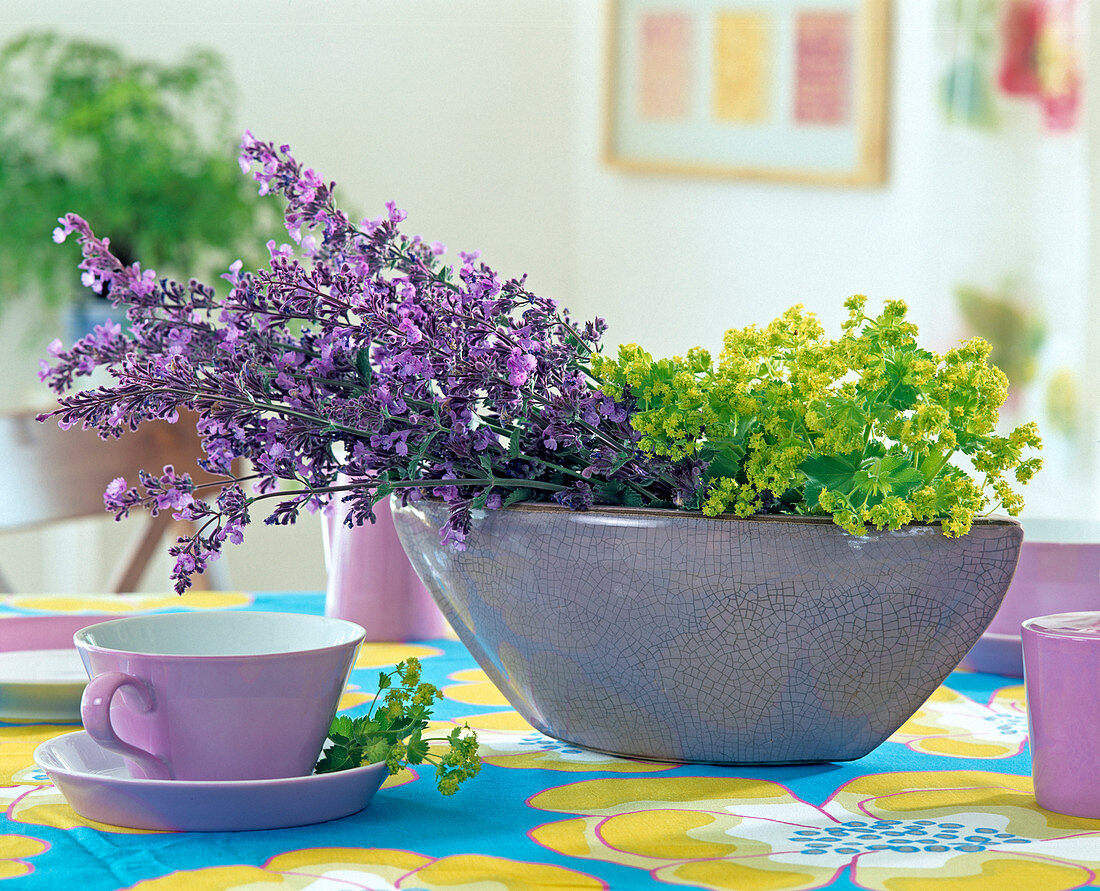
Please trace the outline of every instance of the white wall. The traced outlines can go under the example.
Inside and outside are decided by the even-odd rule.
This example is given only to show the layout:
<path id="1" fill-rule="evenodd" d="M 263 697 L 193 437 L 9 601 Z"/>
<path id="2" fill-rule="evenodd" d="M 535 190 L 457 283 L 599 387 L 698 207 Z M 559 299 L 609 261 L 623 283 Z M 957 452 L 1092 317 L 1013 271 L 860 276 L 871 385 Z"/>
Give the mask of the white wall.
<path id="1" fill-rule="evenodd" d="M 596 309 L 616 323 L 611 333 L 621 340 L 652 343 L 654 352 L 682 352 L 697 343 L 712 349 L 720 346 L 723 328 L 766 322 L 795 302 L 804 302 L 834 330 L 844 314 L 842 301 L 852 293 L 866 293 L 874 299 L 903 296 L 911 300 L 917 322 L 930 322 L 943 312 L 943 299 L 928 290 L 930 206 L 934 191 L 925 157 L 934 121 L 928 81 L 932 3 L 899 4 L 892 57 L 888 178 L 885 187 L 847 188 L 636 175 L 611 170 L 599 163 L 603 107 L 602 85 L 603 19 L 597 6 L 583 6 L 578 55 L 577 144 L 574 165 L 579 202 L 590 211 L 578 213 L 580 303 L 590 312 Z"/>
<path id="2" fill-rule="evenodd" d="M 888 180 L 884 187 L 852 189 L 624 174 L 601 165 L 605 6 L 595 0 L 416 0 L 367 0 L 161 4 L 127 0 L 84 4 L 47 0 L 32 5 L 0 0 L 0 40 L 34 25 L 117 42 L 136 55 L 174 59 L 190 45 L 213 46 L 228 57 L 240 90 L 238 123 L 262 137 L 289 143 L 299 158 L 339 184 L 339 195 L 367 215 L 392 198 L 409 212 L 408 229 L 459 249 L 476 249 L 505 276 L 527 273 L 533 291 L 562 299 L 580 318 L 600 314 L 610 321 L 609 344 L 639 340 L 656 353 L 678 353 L 695 344 L 716 348 L 725 327 L 765 322 L 793 302 L 804 302 L 836 331 L 847 294 L 906 299 L 931 346 L 946 348 L 961 334 L 950 290 L 960 281 L 995 281 L 1018 266 L 1041 282 L 1056 323 L 1059 353 L 1085 356 L 1089 266 L 1085 136 L 1023 139 L 947 129 L 938 117 L 933 90 L 938 65 L 933 2 L 894 3 Z M 230 553 L 231 580 L 245 589 L 323 586 L 317 524 L 308 522 L 301 531 L 250 529 L 247 545 Z M 1062 469 L 1031 487 L 1034 511 L 1089 516 L 1098 509 L 1095 480 L 1080 482 L 1080 443 L 1069 443 L 1055 462 Z M 37 357 L 0 356 L 4 404 L 27 401 Z M 0 566 L 27 550 L 36 562 L 34 544 L 10 545 L 0 538 Z M 51 577 L 66 586 L 96 585 L 84 570 Z M 49 587 L 50 571 L 29 564 L 26 576 Z"/>

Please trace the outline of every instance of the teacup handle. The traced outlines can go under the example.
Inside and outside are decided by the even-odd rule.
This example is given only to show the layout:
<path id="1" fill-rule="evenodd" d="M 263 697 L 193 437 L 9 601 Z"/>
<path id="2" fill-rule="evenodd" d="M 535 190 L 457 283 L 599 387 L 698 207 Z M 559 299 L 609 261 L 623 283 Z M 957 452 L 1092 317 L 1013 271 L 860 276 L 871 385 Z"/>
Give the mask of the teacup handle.
<path id="1" fill-rule="evenodd" d="M 148 713 L 155 707 L 153 693 L 144 681 L 126 673 L 111 671 L 93 677 L 85 688 L 81 702 L 81 718 L 87 733 L 103 748 L 116 752 L 138 764 L 145 772 L 149 779 L 173 779 L 172 769 L 162 758 L 124 741 L 117 736 L 110 722 L 110 706 L 116 692 L 123 687 L 130 687 L 138 697 L 142 712 Z"/>

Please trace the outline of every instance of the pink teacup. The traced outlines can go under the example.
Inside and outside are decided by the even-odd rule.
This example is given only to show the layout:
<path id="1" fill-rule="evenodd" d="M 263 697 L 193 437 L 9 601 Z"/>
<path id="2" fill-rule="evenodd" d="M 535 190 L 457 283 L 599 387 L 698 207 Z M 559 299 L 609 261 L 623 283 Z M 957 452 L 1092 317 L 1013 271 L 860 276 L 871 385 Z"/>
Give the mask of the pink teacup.
<path id="1" fill-rule="evenodd" d="M 1065 613 L 1031 618 L 1021 623 L 1034 791 L 1038 806 L 1058 813 L 1100 820 L 1100 611 Z"/>
<path id="2" fill-rule="evenodd" d="M 358 624 L 338 619 L 278 612 L 206 611 L 129 617 L 96 624 L 76 632 L 73 639 L 91 679 L 82 697 L 81 712 L 86 731 L 103 747 L 122 754 L 135 778 L 190 780 L 250 780 L 300 776 L 312 773 L 365 631 Z"/>

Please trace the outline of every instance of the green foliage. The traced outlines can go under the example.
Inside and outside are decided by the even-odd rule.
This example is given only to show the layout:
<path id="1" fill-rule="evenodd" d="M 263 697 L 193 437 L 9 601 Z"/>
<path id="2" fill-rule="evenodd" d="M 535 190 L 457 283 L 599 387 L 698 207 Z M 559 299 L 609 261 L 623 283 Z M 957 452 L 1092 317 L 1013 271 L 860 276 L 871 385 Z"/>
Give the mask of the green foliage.
<path id="1" fill-rule="evenodd" d="M 706 467 L 702 510 L 710 516 L 729 511 L 743 517 L 760 511 L 829 515 L 850 533 L 863 534 L 867 526 L 896 529 L 912 521 L 941 520 L 945 534 L 965 535 L 977 513 L 1000 506 L 1015 515 L 1023 505 L 1011 482 L 1026 483 L 1041 467 L 1041 459 L 1023 454 L 1041 447 L 1036 425 L 1026 423 L 1005 436 L 996 434 L 999 409 L 1007 395 L 1007 377 L 988 361 L 989 345 L 977 337 L 941 356 L 918 347 L 904 302 L 890 301 L 875 319 L 864 314 L 865 298 L 857 295 L 845 303 L 850 313 L 839 339 L 827 339 L 817 318 L 796 305 L 763 329 L 754 326 L 727 331 L 717 366 L 706 351 L 694 348 L 685 358 L 655 360 L 637 345 L 622 346 L 617 359 L 596 356 L 592 367 L 608 395 L 634 398 L 637 408 L 631 422 L 642 435 L 641 446 L 653 454 L 702 459 Z M 970 463 L 972 474 L 951 463 L 961 458 Z"/>
<path id="2" fill-rule="evenodd" d="M 1038 355 L 1046 337 L 1046 327 L 1041 314 L 1010 285 L 990 291 L 967 285 L 958 286 L 955 293 L 960 311 L 971 332 L 988 341 L 991 346 L 990 360 L 1005 372 L 1012 388 L 1021 388 L 1033 381 L 1038 369 Z"/>
<path id="3" fill-rule="evenodd" d="M 479 772 L 480 764 L 476 734 L 467 727 L 456 727 L 445 738 L 426 738 L 422 735 L 430 720 L 432 703 L 443 695 L 434 685 L 420 682 L 420 662 L 411 658 L 398 664 L 393 671 L 380 673 L 378 686 L 379 692 L 367 715 L 357 718 L 337 715 L 329 731 L 330 746 L 325 749 L 315 768 L 317 773 L 332 772 L 385 761 L 392 776 L 408 764 L 435 763 L 437 788 L 444 795 L 454 794 L 460 784 Z M 447 744 L 443 753 L 432 752 L 432 742 Z"/>
<path id="4" fill-rule="evenodd" d="M 109 45 L 65 39 L 51 33 L 27 33 L 0 48 L 0 212 L 6 233 L 0 244 L 0 310 L 11 298 L 33 296 L 49 306 L 60 306 L 80 294 L 77 245 L 55 245 L 49 237 L 59 217 L 70 211 L 95 220 L 118 254 L 128 262 L 138 258 L 159 274 L 215 278 L 236 258 L 255 262 L 266 238 L 280 235 L 276 209 L 262 202 L 234 162 L 238 134 L 230 129 L 234 89 L 224 63 L 213 51 L 195 51 L 179 65 L 132 61 Z"/>
<path id="5" fill-rule="evenodd" d="M 1080 400 L 1077 378 L 1071 369 L 1063 367 L 1057 370 L 1048 381 L 1045 394 L 1044 405 L 1047 426 L 1064 436 L 1074 436 L 1079 430 L 1081 421 Z"/>

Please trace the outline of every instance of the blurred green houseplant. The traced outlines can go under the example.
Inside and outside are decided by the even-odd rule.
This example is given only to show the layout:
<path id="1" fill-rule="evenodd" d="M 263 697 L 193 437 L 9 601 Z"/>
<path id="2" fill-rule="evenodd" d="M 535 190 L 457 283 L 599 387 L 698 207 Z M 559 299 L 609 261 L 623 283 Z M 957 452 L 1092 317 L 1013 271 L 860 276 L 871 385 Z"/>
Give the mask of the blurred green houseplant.
<path id="1" fill-rule="evenodd" d="M 252 257 L 265 232 L 277 233 L 275 218 L 229 161 L 236 147 L 231 111 L 234 89 L 224 61 L 211 50 L 196 50 L 177 66 L 128 59 L 113 46 L 36 31 L 19 37 L 0 48 L 0 218 L 4 219 L 5 237 L 0 240 L 0 314 L 22 297 L 53 309 L 84 298 L 89 293 L 78 285 L 75 253 L 53 244 L 49 237 L 60 216 L 74 210 L 97 218 L 118 256 L 128 262 L 138 255 L 161 275 L 180 270 L 222 271 L 238 256 Z"/>
<path id="2" fill-rule="evenodd" d="M 986 289 L 968 284 L 959 285 L 955 292 L 961 314 L 972 335 L 981 337 L 991 344 L 990 361 L 1006 373 L 1010 383 L 1010 394 L 1018 394 L 1035 379 L 1039 366 L 1039 354 L 1046 337 L 1046 326 L 1042 315 L 1033 302 L 1025 298 L 1010 281 L 998 288 Z"/>

